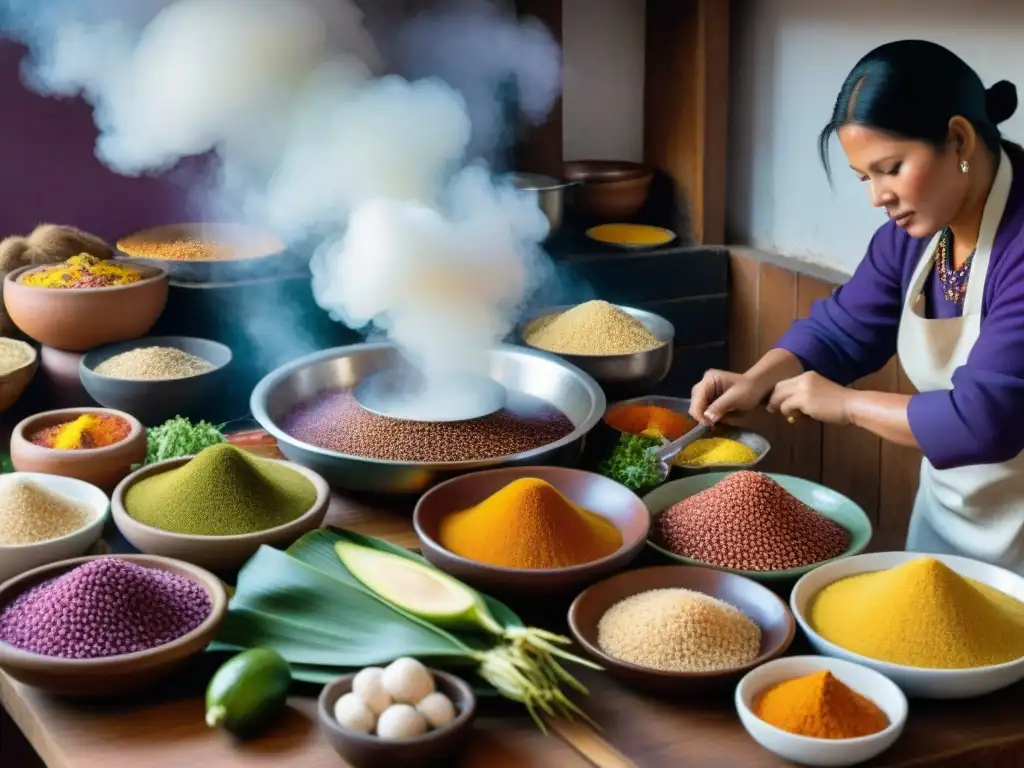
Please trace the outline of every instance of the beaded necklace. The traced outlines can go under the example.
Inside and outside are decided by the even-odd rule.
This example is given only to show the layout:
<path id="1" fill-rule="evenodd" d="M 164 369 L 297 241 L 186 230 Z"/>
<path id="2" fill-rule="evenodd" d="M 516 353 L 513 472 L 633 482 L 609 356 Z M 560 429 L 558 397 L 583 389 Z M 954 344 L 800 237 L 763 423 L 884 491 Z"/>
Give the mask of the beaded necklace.
<path id="1" fill-rule="evenodd" d="M 973 250 L 959 269 L 954 269 L 952 262 L 953 257 L 952 234 L 950 227 L 945 227 L 936 247 L 934 258 L 943 295 L 946 300 L 962 307 L 965 299 L 972 263 L 977 248 Z"/>

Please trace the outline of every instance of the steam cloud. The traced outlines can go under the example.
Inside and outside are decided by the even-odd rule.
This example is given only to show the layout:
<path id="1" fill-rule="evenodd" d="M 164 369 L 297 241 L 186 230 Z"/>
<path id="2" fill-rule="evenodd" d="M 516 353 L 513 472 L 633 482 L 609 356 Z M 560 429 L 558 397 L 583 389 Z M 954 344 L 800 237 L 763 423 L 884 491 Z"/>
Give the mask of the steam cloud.
<path id="1" fill-rule="evenodd" d="M 34 90 L 58 96 L 81 95 L 91 103 L 100 133 L 95 152 L 114 171 L 128 175 L 167 171 L 184 158 L 212 153 L 217 169 L 208 210 L 230 210 L 292 242 L 323 237 L 311 263 L 315 299 L 332 317 L 358 330 L 372 324 L 386 333 L 430 381 L 481 370 L 485 351 L 509 331 L 519 307 L 553 272 L 540 244 L 549 228 L 532 195 L 495 180 L 482 161 L 503 137 L 503 113 L 497 94 L 500 84 L 514 78 L 522 111 L 533 123 L 542 120 L 558 95 L 560 77 L 558 45 L 539 23 L 521 23 L 493 1 L 463 0 L 404 15 L 369 34 L 359 6 L 341 0 L 0 0 L 0 30 L 30 46 L 23 77 Z"/>

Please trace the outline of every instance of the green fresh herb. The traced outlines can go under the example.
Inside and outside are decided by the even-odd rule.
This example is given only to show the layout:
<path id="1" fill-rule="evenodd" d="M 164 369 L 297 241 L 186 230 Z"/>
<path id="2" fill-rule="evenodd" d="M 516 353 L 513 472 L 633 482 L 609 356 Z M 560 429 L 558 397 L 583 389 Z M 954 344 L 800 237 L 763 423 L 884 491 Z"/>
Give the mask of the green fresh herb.
<path id="1" fill-rule="evenodd" d="M 205 421 L 200 421 L 195 425 L 187 418 L 179 416 L 147 430 L 147 454 L 145 465 L 169 459 L 196 454 L 205 448 L 225 441 L 225 437 L 219 428 Z"/>
<path id="2" fill-rule="evenodd" d="M 13 462 L 12 462 L 9 454 L 5 453 L 0 454 L 0 474 L 5 473 L 10 473 L 14 471 Z"/>
<path id="3" fill-rule="evenodd" d="M 656 449 L 663 445 L 663 439 L 640 435 L 635 435 L 623 433 L 612 454 L 599 465 L 599 472 L 635 491 L 650 489 L 658 485 L 664 480 L 661 465 L 656 456 Z"/>

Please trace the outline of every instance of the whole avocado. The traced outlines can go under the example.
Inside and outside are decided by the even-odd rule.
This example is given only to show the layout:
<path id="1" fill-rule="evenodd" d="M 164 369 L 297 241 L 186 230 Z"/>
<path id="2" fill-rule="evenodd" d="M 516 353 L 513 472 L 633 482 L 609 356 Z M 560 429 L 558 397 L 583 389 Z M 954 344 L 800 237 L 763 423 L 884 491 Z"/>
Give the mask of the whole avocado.
<path id="1" fill-rule="evenodd" d="M 222 728 L 235 735 L 244 738 L 256 735 L 271 724 L 284 709 L 291 682 L 291 670 L 286 660 L 274 651 L 262 648 L 253 648 L 240 653 L 225 662 L 212 677 L 206 690 L 206 724 L 212 728 Z"/>

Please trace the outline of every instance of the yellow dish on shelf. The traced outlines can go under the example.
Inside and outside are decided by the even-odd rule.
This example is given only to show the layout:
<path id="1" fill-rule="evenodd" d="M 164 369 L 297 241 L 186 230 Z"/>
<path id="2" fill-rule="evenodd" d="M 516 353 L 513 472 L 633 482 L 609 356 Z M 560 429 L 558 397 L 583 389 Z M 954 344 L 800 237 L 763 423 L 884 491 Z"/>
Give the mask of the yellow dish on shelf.
<path id="1" fill-rule="evenodd" d="M 676 237 L 675 233 L 667 229 L 648 225 L 621 223 L 613 223 L 596 226 L 586 230 L 587 237 L 598 242 L 623 248 L 636 249 L 655 247 L 672 242 Z"/>

